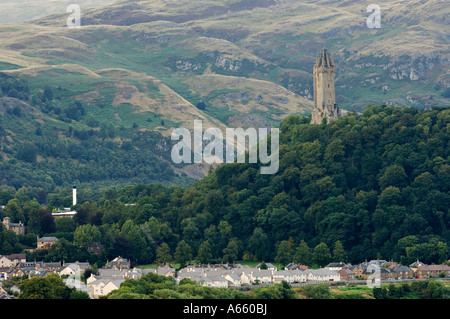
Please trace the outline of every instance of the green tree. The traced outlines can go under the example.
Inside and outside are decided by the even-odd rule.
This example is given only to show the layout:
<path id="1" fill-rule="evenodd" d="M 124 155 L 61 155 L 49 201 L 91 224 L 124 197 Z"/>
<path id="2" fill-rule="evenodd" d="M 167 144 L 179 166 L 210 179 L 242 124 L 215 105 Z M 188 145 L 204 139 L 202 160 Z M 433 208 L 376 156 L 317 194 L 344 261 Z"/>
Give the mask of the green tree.
<path id="1" fill-rule="evenodd" d="M 311 261 L 311 252 L 309 247 L 305 240 L 302 240 L 296 249 L 294 254 L 293 259 L 294 262 L 306 265 L 310 265 Z"/>
<path id="2" fill-rule="evenodd" d="M 200 263 L 205 264 L 210 263 L 212 259 L 211 247 L 208 241 L 203 241 L 205 242 L 201 243 L 198 249 L 197 257 L 197 261 Z"/>
<path id="3" fill-rule="evenodd" d="M 237 238 L 231 238 L 226 248 L 223 249 L 223 257 L 222 259 L 224 263 L 233 263 L 238 259 L 239 251 L 239 242 Z"/>
<path id="4" fill-rule="evenodd" d="M 329 286 L 321 283 L 322 284 L 314 285 L 307 285 L 303 287 L 302 286 L 302 291 L 308 300 L 309 299 L 333 299 L 333 295 L 332 294 Z"/>
<path id="5" fill-rule="evenodd" d="M 333 252 L 333 259 L 337 262 L 341 261 L 344 262 L 346 261 L 347 255 L 341 242 L 342 241 L 336 241 L 335 244 Z"/>
<path id="6" fill-rule="evenodd" d="M 277 248 L 277 254 L 275 260 L 279 263 L 283 265 L 285 265 L 292 261 L 291 255 L 292 257 L 292 251 L 290 247 L 289 242 L 286 240 L 279 242 Z"/>
<path id="7" fill-rule="evenodd" d="M 133 219 L 127 219 L 122 226 L 121 231 L 121 235 L 126 238 L 130 245 L 132 250 L 132 254 L 137 263 L 146 263 L 150 262 L 153 255 L 152 251 L 147 243 L 144 235 L 140 227 L 134 223 Z"/>
<path id="8" fill-rule="evenodd" d="M 380 178 L 379 181 L 380 187 L 382 190 L 389 186 L 399 187 L 403 187 L 407 185 L 407 176 L 403 167 L 398 165 L 392 165 L 388 167 L 387 167 L 384 173 Z"/>
<path id="9" fill-rule="evenodd" d="M 191 247 L 183 240 L 181 240 L 178 244 L 175 251 L 174 256 L 174 258 L 175 262 L 180 263 L 182 266 L 187 264 L 192 258 L 193 256 Z"/>
<path id="10" fill-rule="evenodd" d="M 326 243 L 320 243 L 314 248 L 313 255 L 313 261 L 322 266 L 323 266 L 329 263 L 331 258 L 331 254 L 329 249 Z"/>
<path id="11" fill-rule="evenodd" d="M 267 234 L 264 231 L 261 227 L 257 227 L 253 230 L 253 234 L 250 237 L 248 243 L 248 247 L 249 251 L 253 253 L 257 261 L 258 260 L 268 260 L 270 256 L 269 255 L 269 243 Z"/>
<path id="12" fill-rule="evenodd" d="M 167 243 L 162 243 L 161 245 L 157 247 L 156 252 L 156 263 L 159 264 L 163 264 L 168 263 L 172 261 L 172 257 L 170 253 L 170 248 Z"/>
<path id="13" fill-rule="evenodd" d="M 34 277 L 27 279 L 23 280 L 19 285 L 20 293 L 17 299 L 70 299 L 72 291 L 63 281 L 58 275 L 54 274 L 50 274 L 45 277 Z"/>
<path id="14" fill-rule="evenodd" d="M 23 211 L 23 210 L 19 201 L 16 197 L 13 199 L 9 200 L 7 204 L 5 205 L 4 212 L 7 216 L 11 218 L 11 222 L 15 222 L 16 223 L 20 221 L 25 222 L 25 217 Z"/>
<path id="15" fill-rule="evenodd" d="M 74 233 L 74 243 L 79 246 L 85 248 L 94 242 L 98 242 L 100 241 L 102 236 L 98 227 L 88 224 L 84 225 L 82 225 L 77 227 Z"/>

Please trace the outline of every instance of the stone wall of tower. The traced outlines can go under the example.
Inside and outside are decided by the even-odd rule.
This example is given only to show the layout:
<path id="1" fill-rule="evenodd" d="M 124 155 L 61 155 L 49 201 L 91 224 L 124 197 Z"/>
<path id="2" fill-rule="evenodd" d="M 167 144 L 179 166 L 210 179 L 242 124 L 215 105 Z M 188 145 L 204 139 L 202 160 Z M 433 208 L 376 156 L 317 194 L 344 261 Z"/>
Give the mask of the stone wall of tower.
<path id="1" fill-rule="evenodd" d="M 335 89 L 334 82 L 336 71 L 336 67 L 333 60 L 327 50 L 323 49 L 317 60 L 313 70 L 314 90 L 314 108 L 312 112 L 311 124 L 322 124 L 324 118 L 327 118 L 328 123 L 336 119 L 340 116 L 340 111 L 335 100 Z"/>

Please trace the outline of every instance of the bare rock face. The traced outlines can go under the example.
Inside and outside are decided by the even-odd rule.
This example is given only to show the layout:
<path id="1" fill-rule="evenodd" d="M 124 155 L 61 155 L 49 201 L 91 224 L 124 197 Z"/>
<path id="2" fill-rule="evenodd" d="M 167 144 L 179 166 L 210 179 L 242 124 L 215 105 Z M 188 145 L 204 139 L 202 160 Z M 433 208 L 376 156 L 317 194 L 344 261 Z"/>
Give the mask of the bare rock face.
<path id="1" fill-rule="evenodd" d="M 340 110 L 335 101 L 335 91 L 334 80 L 336 72 L 336 66 L 329 52 L 324 48 L 317 59 L 313 70 L 314 84 L 314 106 L 312 113 L 311 124 L 315 124 L 317 125 L 322 124 L 325 117 L 328 124 L 340 117 Z"/>

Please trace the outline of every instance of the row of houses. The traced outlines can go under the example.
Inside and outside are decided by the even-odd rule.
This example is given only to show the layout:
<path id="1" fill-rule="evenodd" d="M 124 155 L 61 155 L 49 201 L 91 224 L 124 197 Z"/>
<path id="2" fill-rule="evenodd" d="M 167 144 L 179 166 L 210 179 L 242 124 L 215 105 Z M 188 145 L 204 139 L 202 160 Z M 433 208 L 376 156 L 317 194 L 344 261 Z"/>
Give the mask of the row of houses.
<path id="1" fill-rule="evenodd" d="M 418 262 L 413 263 L 409 266 L 405 266 L 394 262 L 389 262 L 382 260 L 374 260 L 369 262 L 365 262 L 358 265 L 353 265 L 341 263 L 331 263 L 324 268 L 316 269 L 310 269 L 306 266 L 293 263 L 289 264 L 282 270 L 277 270 L 275 266 L 268 264 L 266 269 L 262 269 L 260 265 L 253 268 L 248 266 L 236 265 L 231 267 L 222 265 L 206 266 L 188 266 L 177 272 L 177 281 L 187 278 L 199 282 L 206 286 L 223 287 L 238 287 L 248 285 L 274 283 L 285 281 L 289 283 L 322 282 L 336 282 L 343 281 L 350 282 L 358 280 L 366 280 L 373 278 L 383 281 L 390 280 L 400 280 L 405 279 L 435 277 L 442 275 L 450 277 L 450 267 L 446 265 L 428 265 Z"/>
<path id="2" fill-rule="evenodd" d="M 331 263 L 324 268 L 316 269 L 310 269 L 306 266 L 293 263 L 287 265 L 281 270 L 269 263 L 258 265 L 254 267 L 238 264 L 189 265 L 177 271 L 171 266 L 166 264 L 154 269 L 131 268 L 129 260 L 119 257 L 107 262 L 105 266 L 99 269 L 97 274 L 91 274 L 86 281 L 82 280 L 84 272 L 91 266 L 86 262 L 77 262 L 68 264 L 56 262 L 51 263 L 41 262 L 27 262 L 24 253 L 5 256 L 0 256 L 0 267 L 1 279 L 5 279 L 26 274 L 30 276 L 45 276 L 50 273 L 55 273 L 63 277 L 67 285 L 86 292 L 93 298 L 99 298 L 120 287 L 121 283 L 128 279 L 137 279 L 144 275 L 151 273 L 174 278 L 178 282 L 186 278 L 198 282 L 204 286 L 229 288 L 263 284 L 270 284 L 285 281 L 289 284 L 315 282 L 326 282 L 330 283 L 344 281 L 349 282 L 360 279 L 365 280 L 377 274 L 379 280 L 386 280 L 434 277 L 441 275 L 450 276 L 450 267 L 446 265 L 426 265 L 418 261 L 408 266 L 382 260 L 375 260 L 357 265 L 353 265 L 342 263 Z"/>

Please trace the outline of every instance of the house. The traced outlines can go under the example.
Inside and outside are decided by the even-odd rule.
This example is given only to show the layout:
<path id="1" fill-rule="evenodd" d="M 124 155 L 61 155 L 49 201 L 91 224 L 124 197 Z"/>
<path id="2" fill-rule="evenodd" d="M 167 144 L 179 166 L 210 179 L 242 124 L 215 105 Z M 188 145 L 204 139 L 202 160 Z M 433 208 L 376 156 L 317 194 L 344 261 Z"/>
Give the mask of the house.
<path id="1" fill-rule="evenodd" d="M 346 280 L 351 281 L 356 280 L 356 275 L 354 271 L 353 271 L 348 267 L 343 267 L 339 272 L 339 274 L 342 280 Z"/>
<path id="2" fill-rule="evenodd" d="M 54 237 L 43 237 L 41 238 L 37 238 L 37 248 L 38 250 L 43 249 L 49 250 L 53 244 L 55 244 L 58 240 L 58 238 Z"/>
<path id="3" fill-rule="evenodd" d="M 355 274 L 355 276 L 356 278 L 361 277 L 363 277 L 363 274 L 367 267 L 362 265 L 361 263 L 360 265 L 351 267 L 350 268 Z"/>
<path id="4" fill-rule="evenodd" d="M 190 271 L 192 272 L 184 272 L 183 274 L 179 274 L 177 278 L 178 282 L 186 278 L 199 283 L 203 286 L 212 287 L 228 287 L 228 280 L 220 276 L 221 275 L 216 273 L 200 272 L 194 272 Z"/>
<path id="5" fill-rule="evenodd" d="M 250 280 L 253 284 L 258 283 L 272 283 L 272 275 L 273 271 L 271 270 L 255 270 L 250 273 Z"/>
<path id="6" fill-rule="evenodd" d="M 109 268 L 102 268 L 98 270 L 99 274 L 98 276 L 101 278 L 123 278 L 124 274 L 124 273 L 121 269 Z"/>
<path id="7" fill-rule="evenodd" d="M 288 283 L 293 283 L 294 281 L 294 275 L 291 271 L 287 270 L 281 270 L 273 272 L 272 277 L 272 281 L 275 283 L 285 281 Z"/>
<path id="8" fill-rule="evenodd" d="M 101 296 L 105 296 L 106 295 L 112 291 L 120 288 L 121 283 L 125 281 L 125 279 L 121 278 L 119 279 L 103 279 L 97 280 L 87 284 L 87 286 L 90 292 L 90 296 L 93 298 L 97 299 Z"/>
<path id="9" fill-rule="evenodd" d="M 125 279 L 137 279 L 141 277 L 144 273 L 142 269 L 134 268 L 130 270 L 128 269 L 122 270 L 124 280 Z"/>
<path id="10" fill-rule="evenodd" d="M 0 268 L 5 267 L 14 267 L 20 263 L 26 261 L 26 255 L 24 254 L 12 254 L 8 255 L 0 256 Z"/>
<path id="11" fill-rule="evenodd" d="M 109 269 L 129 269 L 130 267 L 130 261 L 127 259 L 123 258 L 120 256 L 118 257 L 117 257 L 111 261 L 107 261 L 106 266 L 105 264 L 104 268 Z"/>
<path id="12" fill-rule="evenodd" d="M 3 223 L 6 229 L 6 230 L 10 230 L 14 232 L 17 235 L 24 235 L 25 233 L 25 227 L 24 225 L 20 220 L 19 223 L 11 223 L 11 221 L 9 217 L 5 217 L 3 220 Z"/>
<path id="13" fill-rule="evenodd" d="M 14 268 L 10 268 L 10 270 L 8 276 L 9 277 L 21 277 L 26 274 L 24 270 L 17 266 Z"/>
<path id="14" fill-rule="evenodd" d="M 329 282 L 334 281 L 332 282 L 340 281 L 340 276 L 338 272 L 336 271 L 322 268 L 320 269 L 309 269 L 304 271 L 306 275 L 308 281 L 316 281 Z"/>
<path id="15" fill-rule="evenodd" d="M 242 285 L 241 280 L 241 276 L 237 273 L 232 272 L 224 275 L 224 278 L 229 281 L 228 286 L 236 287 L 240 287 Z"/>
<path id="16" fill-rule="evenodd" d="M 379 269 L 379 278 L 382 280 L 387 280 L 394 279 L 395 277 L 395 272 L 391 271 L 391 269 L 386 267 L 382 267 L 380 268 Z M 376 273 L 375 274 L 376 276 Z"/>
<path id="17" fill-rule="evenodd" d="M 38 268 L 36 264 L 36 262 L 20 262 L 17 267 L 21 269 L 26 274 Z"/>
<path id="18" fill-rule="evenodd" d="M 431 276 L 436 277 L 443 273 L 446 275 L 444 276 L 450 276 L 450 266 L 449 266 L 442 264 L 440 265 L 427 265 L 419 266 L 415 272 L 415 276 L 419 278 L 429 277 Z"/>
<path id="19" fill-rule="evenodd" d="M 164 264 L 163 266 L 159 266 L 156 270 L 156 274 L 161 275 L 167 277 L 175 277 L 175 268 L 174 268 L 169 264 Z"/>
<path id="20" fill-rule="evenodd" d="M 414 278 L 414 273 L 410 267 L 401 265 L 399 265 L 391 268 L 391 272 L 394 274 L 395 278 L 400 279 L 409 279 Z"/>
<path id="21" fill-rule="evenodd" d="M 227 288 L 228 288 L 229 283 L 227 279 L 223 277 L 225 274 L 221 272 L 206 272 L 205 275 L 209 280 L 204 283 L 204 285 L 212 287 Z"/>
<path id="22" fill-rule="evenodd" d="M 297 269 L 289 270 L 293 277 L 293 282 L 299 283 L 303 283 L 306 282 L 307 278 L 305 271 L 299 268 L 300 269 Z"/>
<path id="23" fill-rule="evenodd" d="M 421 266 L 425 266 L 425 264 L 421 262 L 418 259 L 417 261 L 409 265 L 409 266 L 414 273 L 416 272 L 417 268 Z"/>
<path id="24" fill-rule="evenodd" d="M 76 261 L 78 262 L 68 264 L 68 265 L 63 264 L 63 268 L 59 273 L 60 276 L 65 275 L 73 275 L 79 273 L 80 275 L 84 273 L 86 269 L 90 267 L 90 264 L 87 262 L 80 262 Z"/>

